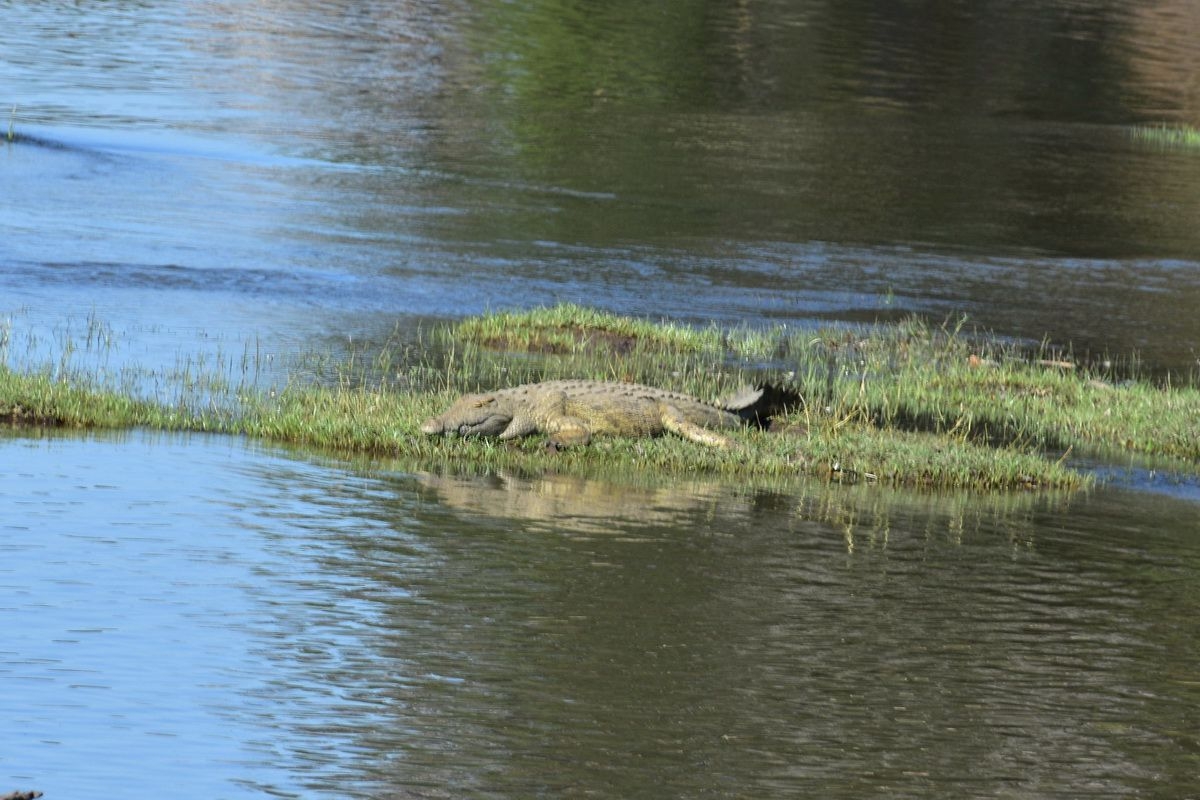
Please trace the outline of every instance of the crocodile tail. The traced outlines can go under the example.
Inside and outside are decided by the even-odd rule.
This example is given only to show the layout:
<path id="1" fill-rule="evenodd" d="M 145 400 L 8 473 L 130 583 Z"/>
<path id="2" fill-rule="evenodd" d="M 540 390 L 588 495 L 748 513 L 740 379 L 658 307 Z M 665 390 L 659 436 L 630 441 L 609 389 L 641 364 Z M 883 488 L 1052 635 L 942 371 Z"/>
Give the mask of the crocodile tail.
<path id="1" fill-rule="evenodd" d="M 764 429 L 768 427 L 773 417 L 803 406 L 803 396 L 793 389 L 768 383 L 764 383 L 754 387 L 745 387 L 724 401 L 722 405 L 724 409 L 739 416 L 748 423 Z"/>

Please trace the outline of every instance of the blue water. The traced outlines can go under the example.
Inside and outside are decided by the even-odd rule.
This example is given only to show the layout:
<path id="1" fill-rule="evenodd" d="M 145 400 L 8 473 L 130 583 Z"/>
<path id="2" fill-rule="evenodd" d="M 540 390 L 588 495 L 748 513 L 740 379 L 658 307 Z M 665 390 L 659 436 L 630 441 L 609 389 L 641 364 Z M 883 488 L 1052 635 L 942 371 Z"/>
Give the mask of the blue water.
<path id="1" fill-rule="evenodd" d="M 263 483 L 262 473 L 287 471 L 314 488 L 337 477 L 232 440 L 206 440 L 197 446 L 184 437 L 151 437 L 137 433 L 99 440 L 11 439 L 3 441 L 3 551 L 2 584 L 4 715 L 11 722 L 0 752 L 7 783 L 35 785 L 50 796 L 84 796 L 102 787 L 200 797 L 246 796 L 263 791 L 301 796 L 305 773 L 320 767 L 288 769 L 286 734 L 276 728 L 287 703 L 287 675 L 271 668 L 263 652 L 296 628 L 295 613 L 319 596 L 324 579 L 303 551 L 315 548 L 271 517 L 302 518 L 312 513 L 311 505 Z M 353 633 L 345 631 L 322 641 L 322 647 L 353 647 Z M 316 696 L 305 696 L 317 722 L 326 704 Z M 292 725 L 305 718 L 301 707 L 287 712 Z"/>
<path id="2" fill-rule="evenodd" d="M 35 326 L 94 311 L 119 330 L 135 327 L 155 366 L 194 344 L 192 335 L 259 340 L 285 352 L 341 336 L 383 338 L 395 328 L 486 310 L 573 300 L 626 313 L 698 323 L 810 323 L 814 318 L 860 321 L 912 311 L 939 319 L 965 313 L 984 326 L 1036 342 L 1045 336 L 1088 353 L 1139 354 L 1155 369 L 1195 370 L 1200 275 L 1191 193 L 1200 165 L 1192 152 L 1138 145 L 1129 135 L 1134 124 L 1191 120 L 1186 83 L 1173 66 L 1189 62 L 1196 43 L 1159 7 L 1118 11 L 1070 1 L 1017 12 L 989 5 L 941 19 L 932 29 L 904 8 L 857 11 L 824 2 L 706 15 L 680 2 L 664 15 L 535 6 L 504 9 L 332 2 L 278 13 L 244 4 L 85 8 L 8 4 L 0 74 L 17 139 L 0 150 L 6 212 L 0 223 L 0 315 L 24 315 Z"/>

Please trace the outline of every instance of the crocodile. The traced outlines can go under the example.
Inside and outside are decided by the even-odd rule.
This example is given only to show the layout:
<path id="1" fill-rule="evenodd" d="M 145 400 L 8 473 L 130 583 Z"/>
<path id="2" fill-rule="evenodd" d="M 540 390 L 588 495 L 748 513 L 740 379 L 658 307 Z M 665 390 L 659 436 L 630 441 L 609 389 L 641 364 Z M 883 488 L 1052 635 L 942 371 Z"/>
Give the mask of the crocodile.
<path id="1" fill-rule="evenodd" d="M 584 445 L 595 435 L 646 437 L 670 432 L 707 446 L 731 448 L 734 440 L 719 432 L 753 424 L 765 428 L 771 415 L 800 399 L 794 392 L 767 385 L 742 391 L 717 406 L 691 396 L 641 384 L 587 380 L 552 380 L 462 396 L 447 411 L 422 423 L 422 433 L 490 437 L 508 440 L 540 432 L 549 436 L 550 443 L 556 446 Z"/>

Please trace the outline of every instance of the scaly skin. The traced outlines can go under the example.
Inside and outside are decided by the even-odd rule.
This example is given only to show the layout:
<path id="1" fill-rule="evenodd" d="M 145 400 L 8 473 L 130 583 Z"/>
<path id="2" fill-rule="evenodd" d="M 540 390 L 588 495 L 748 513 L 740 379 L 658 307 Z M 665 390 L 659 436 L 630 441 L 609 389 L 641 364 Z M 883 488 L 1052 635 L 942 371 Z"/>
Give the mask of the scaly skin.
<path id="1" fill-rule="evenodd" d="M 716 431 L 743 427 L 747 420 L 737 412 L 750 408 L 762 393 L 758 392 L 744 398 L 738 407 L 720 408 L 689 396 L 639 384 L 584 380 L 558 380 L 530 384 L 479 394 L 464 395 L 445 412 L 424 422 L 421 431 L 430 435 L 495 436 L 506 440 L 541 432 L 557 445 L 579 445 L 588 443 L 594 434 L 635 437 L 658 436 L 668 431 L 708 446 L 729 448 L 734 441 Z"/>

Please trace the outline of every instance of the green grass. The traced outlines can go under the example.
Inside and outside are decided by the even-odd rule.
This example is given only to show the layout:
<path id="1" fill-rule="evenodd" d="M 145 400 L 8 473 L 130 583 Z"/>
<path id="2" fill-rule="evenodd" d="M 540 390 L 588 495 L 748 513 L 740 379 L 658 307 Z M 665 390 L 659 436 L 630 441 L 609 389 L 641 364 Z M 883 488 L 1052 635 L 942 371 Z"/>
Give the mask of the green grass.
<path id="1" fill-rule="evenodd" d="M 123 427 L 147 424 L 152 415 L 150 405 L 124 394 L 74 383 L 55 380 L 48 371 L 22 374 L 0 365 L 0 422 L 16 425 L 41 425 L 61 427 L 98 427 L 102 428 Z"/>
<path id="2" fill-rule="evenodd" d="M 1080 450 L 1092 453 L 1125 452 L 1200 460 L 1200 391 L 1190 383 L 1160 386 L 1139 380 L 1117 381 L 1057 357 L 1043 358 L 988 337 L 968 336 L 911 320 L 881 336 L 833 346 L 850 349 L 834 358 L 834 381 L 807 371 L 803 381 L 810 395 L 825 396 L 842 413 L 869 420 L 878 427 L 923 430 L 998 445 L 1023 445 L 1044 450 Z"/>
<path id="3" fill-rule="evenodd" d="M 555 470 L 588 475 L 641 472 L 787 480 L 802 475 L 869 484 L 988 490 L 1085 487 L 1091 479 L 1070 467 L 1068 454 L 1169 457 L 1200 472 L 1200 392 L 1192 382 L 1157 385 L 1137 380 L 1119 381 L 1065 362 L 1057 353 L 1030 352 L 992 337 L 911 319 L 897 325 L 805 332 L 776 328 L 766 333 L 651 324 L 568 305 L 516 314 L 495 314 L 422 333 L 415 345 L 390 343 L 336 360 L 313 357 L 282 386 L 261 388 L 246 378 L 259 372 L 248 356 L 239 365 L 183 365 L 153 379 L 158 389 L 148 400 L 130 388 L 72 370 L 64 357 L 55 367 L 21 372 L 0 365 L 0 420 L 26 425 L 216 431 L 346 453 L 362 453 L 490 469 Z M 421 436 L 419 422 L 449 405 L 460 392 L 559 377 L 585 377 L 650 383 L 712 400 L 757 379 L 786 383 L 800 391 L 807 402 L 767 431 L 738 431 L 736 450 L 715 450 L 674 437 L 597 440 L 588 446 L 548 454 L 537 436 L 515 443 Z"/>
<path id="4" fill-rule="evenodd" d="M 1187 125 L 1169 125 L 1165 124 L 1135 126 L 1131 132 L 1132 139 L 1136 142 L 1170 148 L 1184 148 L 1191 149 L 1200 148 L 1200 129 Z"/>
<path id="5" fill-rule="evenodd" d="M 455 339 L 501 350 L 563 355 L 596 352 L 625 355 L 649 354 L 656 355 L 702 354 L 709 358 L 726 355 L 747 358 L 763 359 L 769 357 L 785 335 L 786 328 L 778 327 L 765 331 L 750 329 L 723 329 L 713 325 L 697 328 L 668 321 L 655 322 L 618 315 L 569 303 L 520 311 L 498 312 L 465 319 L 448 331 Z"/>

